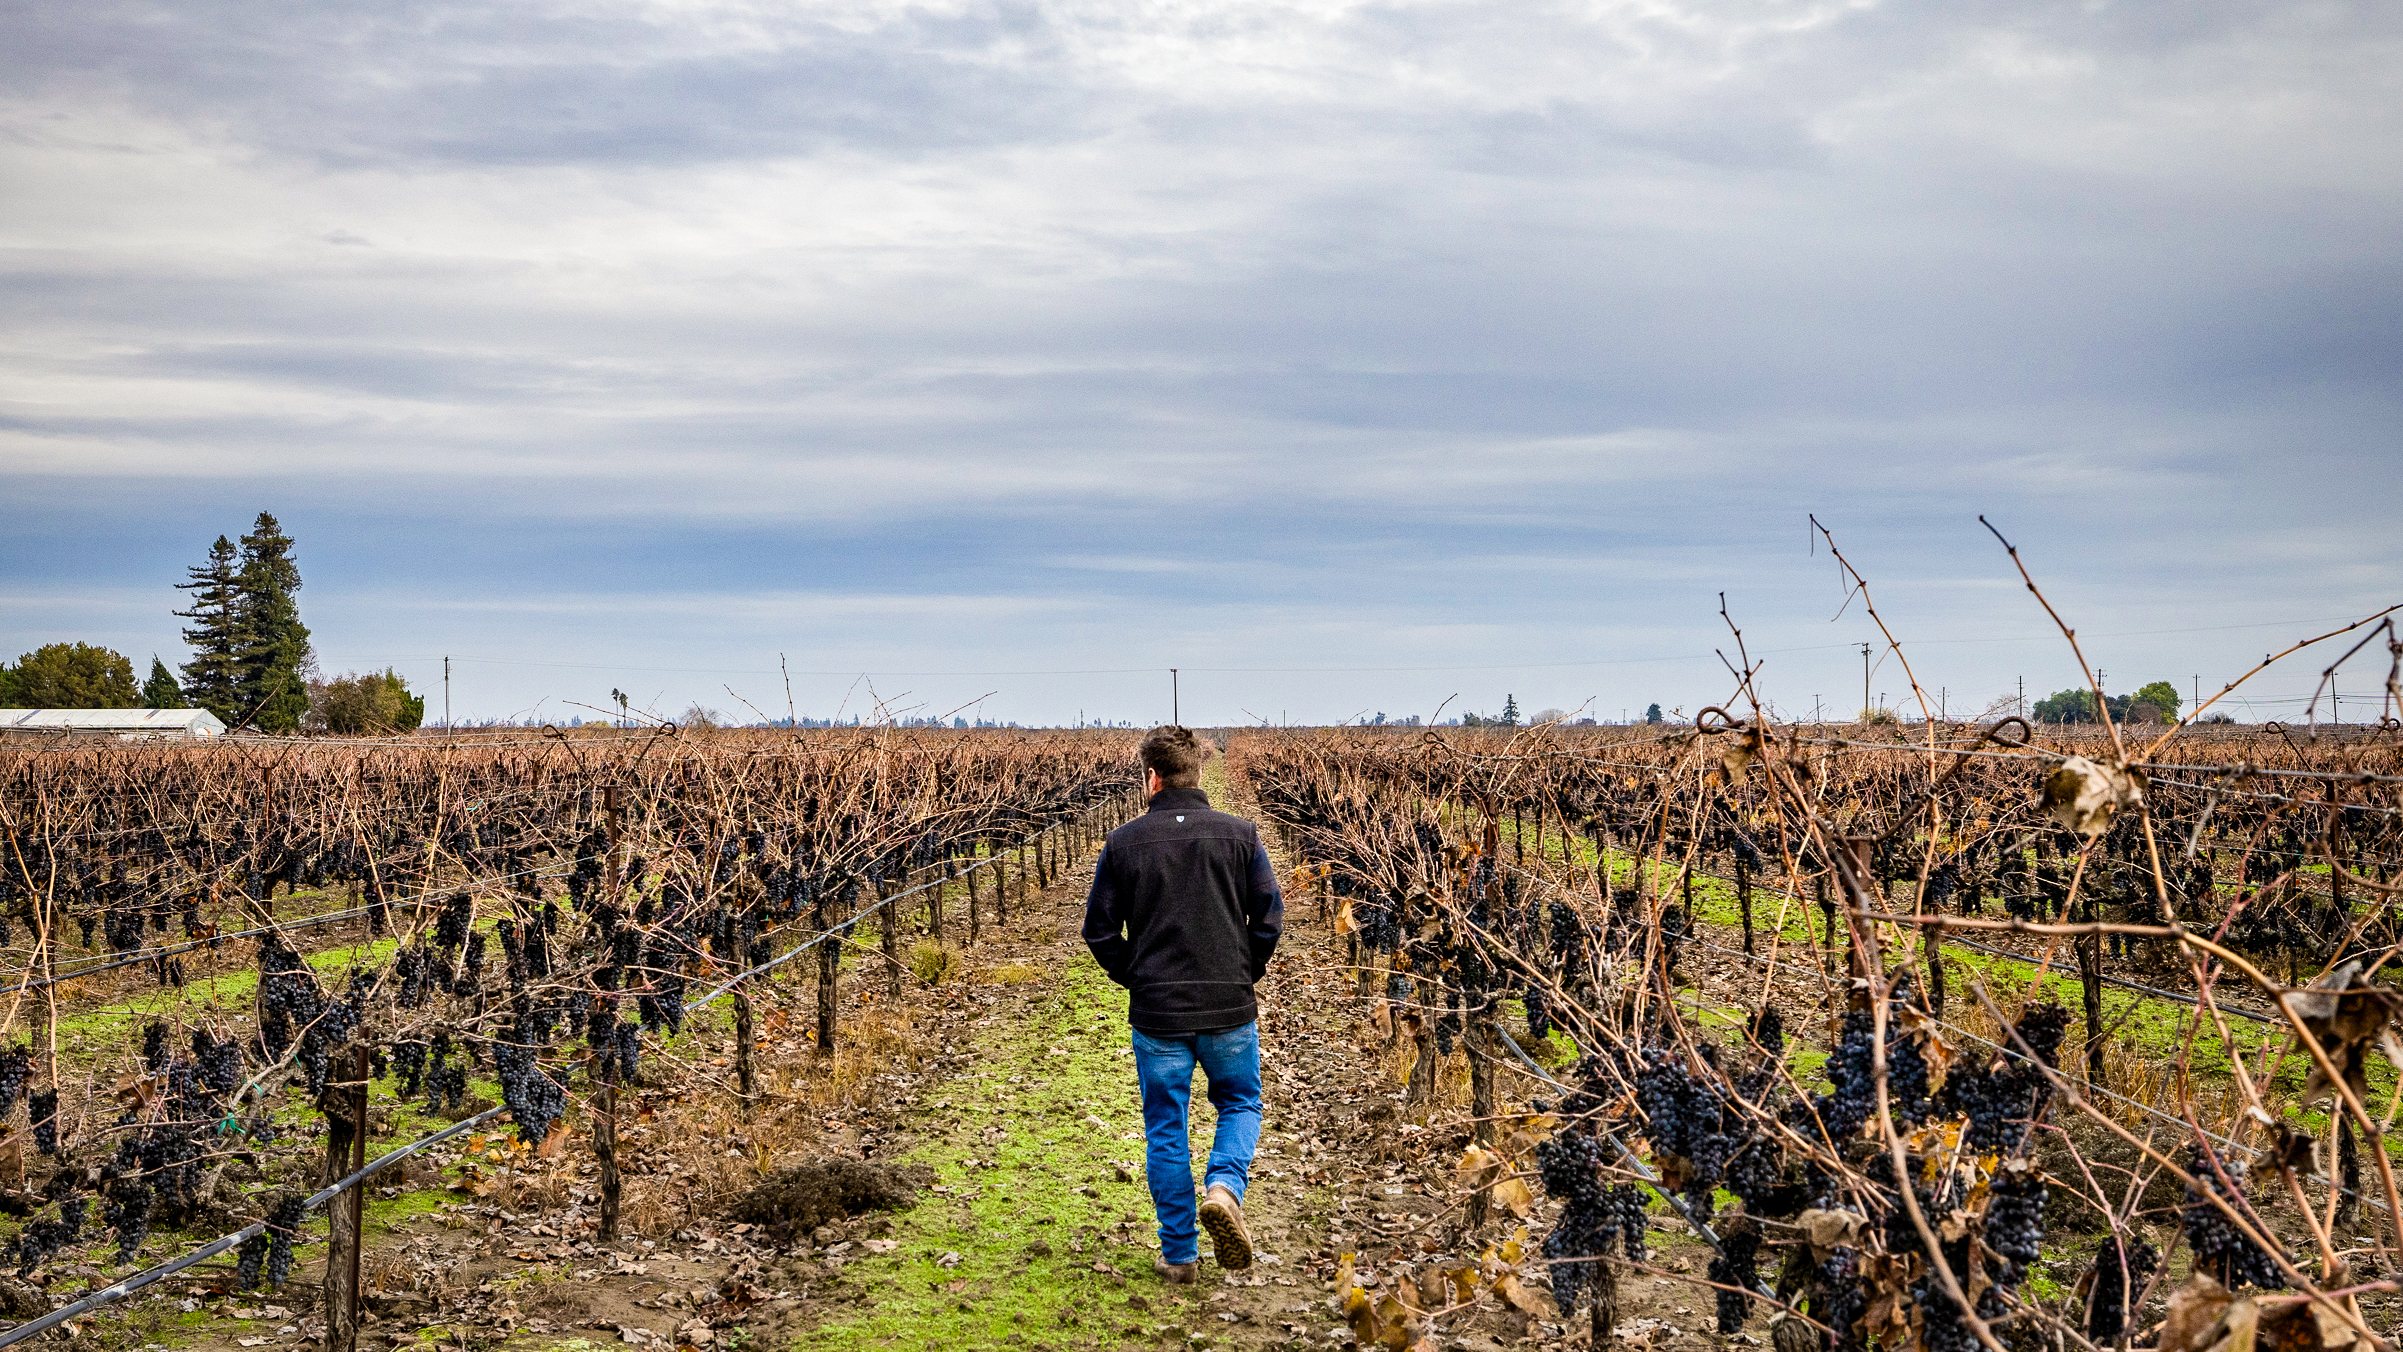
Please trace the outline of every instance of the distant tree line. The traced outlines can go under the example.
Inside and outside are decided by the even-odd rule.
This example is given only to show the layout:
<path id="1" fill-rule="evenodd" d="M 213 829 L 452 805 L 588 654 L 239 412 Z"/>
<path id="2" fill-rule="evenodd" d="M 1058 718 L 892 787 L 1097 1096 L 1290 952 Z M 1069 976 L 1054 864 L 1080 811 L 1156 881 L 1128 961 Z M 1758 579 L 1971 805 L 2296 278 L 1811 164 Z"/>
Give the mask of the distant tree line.
<path id="1" fill-rule="evenodd" d="M 2182 700 L 2175 686 L 2165 681 L 2155 681 L 2130 694 L 2109 697 L 2098 706 L 2107 710 L 2113 722 L 2121 723 L 2162 723 L 2176 721 Z M 2091 689 L 2077 688 L 2060 691 L 2036 701 L 2033 711 L 2039 722 L 2078 724 L 2100 722 L 2096 697 Z"/>
<path id="2" fill-rule="evenodd" d="M 247 725 L 269 732 L 320 731 L 353 736 L 413 730 L 423 721 L 424 703 L 394 671 L 322 678 L 295 596 L 302 584 L 293 543 L 272 514 L 262 512 L 238 543 L 221 535 L 178 589 L 190 593 L 190 608 L 171 612 L 193 623 L 181 632 L 193 655 L 176 676 L 154 653 L 148 677 L 136 686 L 130 660 L 113 650 L 80 642 L 50 643 L 0 668 L 0 705 L 24 709 L 203 708 L 231 728 Z"/>

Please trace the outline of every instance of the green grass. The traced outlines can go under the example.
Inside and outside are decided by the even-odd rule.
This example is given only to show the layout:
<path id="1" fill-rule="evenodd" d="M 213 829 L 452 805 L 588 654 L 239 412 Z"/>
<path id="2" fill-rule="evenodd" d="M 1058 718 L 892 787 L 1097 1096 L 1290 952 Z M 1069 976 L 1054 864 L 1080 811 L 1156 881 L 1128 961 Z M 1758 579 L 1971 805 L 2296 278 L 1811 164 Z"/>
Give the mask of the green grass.
<path id="1" fill-rule="evenodd" d="M 1142 1240 L 1155 1225 L 1141 1171 L 1140 1108 L 1134 1089 L 1123 995 L 1088 957 L 1078 957 L 1038 1006 L 995 1028 L 984 1071 L 952 1082 L 940 1094 L 962 1123 L 948 1138 L 921 1147 L 904 1161 L 929 1166 L 942 1193 L 928 1191 L 892 1232 L 899 1248 L 851 1263 L 843 1276 L 876 1292 L 875 1300 L 798 1338 L 797 1348 L 996 1347 L 1016 1333 L 1026 1342 L 1121 1341 L 1137 1325 L 1146 1339 L 1188 1305 L 1152 1280 L 1149 1249 L 1097 1241 L 1101 1231 Z M 1113 1166 L 1134 1165 L 1134 1182 L 1116 1182 Z M 1007 1135 L 987 1145 L 981 1133 L 999 1125 Z M 1205 1106 L 1195 1114 L 1197 1131 L 1207 1133 Z M 937 1265 L 948 1252 L 960 1256 L 955 1268 Z M 969 1167 L 969 1159 L 994 1161 L 999 1168 Z M 1128 1296 L 1141 1296 L 1149 1309 L 1129 1307 Z M 1095 1271 L 1097 1261 L 1123 1275 Z"/>

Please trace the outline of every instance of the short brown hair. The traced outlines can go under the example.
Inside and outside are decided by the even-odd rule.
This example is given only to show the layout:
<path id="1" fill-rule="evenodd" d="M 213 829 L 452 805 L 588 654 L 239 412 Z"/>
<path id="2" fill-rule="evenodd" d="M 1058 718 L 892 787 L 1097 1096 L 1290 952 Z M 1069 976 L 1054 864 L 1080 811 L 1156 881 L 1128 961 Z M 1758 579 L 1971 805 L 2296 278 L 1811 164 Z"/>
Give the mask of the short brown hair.
<path id="1" fill-rule="evenodd" d="M 1140 758 L 1147 769 L 1158 774 L 1165 788 L 1193 788 L 1198 786 L 1202 768 L 1210 755 L 1210 746 L 1186 727 L 1172 724 L 1154 728 L 1147 734 L 1140 747 Z"/>

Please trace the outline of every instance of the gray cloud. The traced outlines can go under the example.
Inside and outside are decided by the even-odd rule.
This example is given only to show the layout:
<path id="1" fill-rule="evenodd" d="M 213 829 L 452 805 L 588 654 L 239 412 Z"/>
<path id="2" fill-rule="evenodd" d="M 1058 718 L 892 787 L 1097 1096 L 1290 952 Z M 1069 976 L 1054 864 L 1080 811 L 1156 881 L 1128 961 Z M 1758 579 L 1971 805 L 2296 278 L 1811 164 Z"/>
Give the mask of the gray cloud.
<path id="1" fill-rule="evenodd" d="M 2210 626 L 2360 609 L 2403 595 L 2393 527 L 2403 276 L 2391 82 L 2403 21 L 2380 5 L 1221 5 L 1164 10 L 1093 4 L 175 6 L 0 9 L 0 189 L 13 205 L 0 267 L 0 481 L 28 524 L 1 548 L 0 643 L 100 632 L 129 650 L 174 649 L 171 624 L 133 618 L 215 536 L 269 505 L 303 530 L 309 613 L 328 655 L 489 658 L 488 712 L 513 712 L 570 680 L 527 654 L 633 669 L 658 644 L 738 672 L 785 644 L 833 668 L 963 671 L 1159 666 L 1511 668 L 1475 674 L 1228 672 L 1217 716 L 1279 700 L 1338 717 L 1362 700 L 1431 705 L 1461 680 L 1526 682 L 1524 703 L 1715 694 L 1716 594 L 1726 588 L 1790 689 L 1846 690 L 1836 592 L 1807 551 L 1803 511 L 1835 521 L 1938 670 L 1989 696 L 2031 664 L 2066 677 L 1973 516 L 2005 521 L 2124 669 L 2218 671 L 2252 655 L 2260 635 Z M 1016 716 L 1060 716 L 1125 684 L 1111 675 L 1009 679 Z"/>

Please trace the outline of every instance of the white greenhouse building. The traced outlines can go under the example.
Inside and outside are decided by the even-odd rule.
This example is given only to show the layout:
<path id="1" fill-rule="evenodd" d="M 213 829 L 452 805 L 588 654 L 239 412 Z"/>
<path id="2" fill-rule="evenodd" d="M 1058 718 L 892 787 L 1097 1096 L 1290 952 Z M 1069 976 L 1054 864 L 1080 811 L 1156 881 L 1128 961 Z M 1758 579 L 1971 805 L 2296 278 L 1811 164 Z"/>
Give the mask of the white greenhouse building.
<path id="1" fill-rule="evenodd" d="M 204 709 L 12 709 L 0 710 L 0 736 L 107 736 L 130 740 L 210 738 L 223 735 L 227 729 L 215 715 Z"/>

